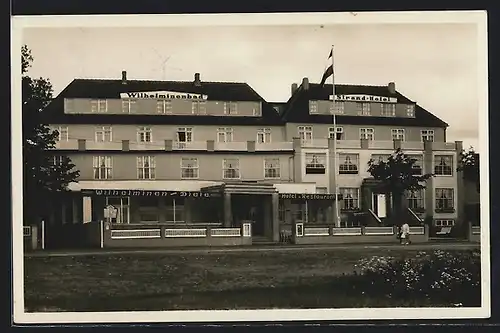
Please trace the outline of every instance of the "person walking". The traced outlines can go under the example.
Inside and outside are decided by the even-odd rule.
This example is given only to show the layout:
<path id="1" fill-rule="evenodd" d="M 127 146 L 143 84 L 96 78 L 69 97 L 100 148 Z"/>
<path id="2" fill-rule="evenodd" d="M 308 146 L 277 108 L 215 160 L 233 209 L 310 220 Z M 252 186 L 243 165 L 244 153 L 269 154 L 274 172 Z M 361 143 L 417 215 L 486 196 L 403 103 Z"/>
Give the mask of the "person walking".
<path id="1" fill-rule="evenodd" d="M 400 241 L 402 245 L 406 245 L 410 244 L 410 228 L 408 224 L 409 223 L 405 223 L 401 226 L 400 237 Z"/>

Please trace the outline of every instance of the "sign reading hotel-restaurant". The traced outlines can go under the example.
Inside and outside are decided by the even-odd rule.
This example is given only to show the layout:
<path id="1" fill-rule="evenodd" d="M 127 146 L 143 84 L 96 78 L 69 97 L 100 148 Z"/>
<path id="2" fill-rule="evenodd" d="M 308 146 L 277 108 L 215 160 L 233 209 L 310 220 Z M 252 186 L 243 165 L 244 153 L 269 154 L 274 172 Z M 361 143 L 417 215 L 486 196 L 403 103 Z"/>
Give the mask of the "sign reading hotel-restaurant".
<path id="1" fill-rule="evenodd" d="M 339 95 L 335 94 L 335 100 L 340 102 L 343 101 L 352 101 L 357 102 L 355 101 L 366 102 L 371 102 L 392 103 L 397 103 L 397 98 L 391 97 L 379 96 L 371 95 L 357 94 Z M 333 100 L 333 95 L 329 95 L 329 100 Z"/>
<path id="2" fill-rule="evenodd" d="M 335 200 L 335 194 L 310 194 L 290 193 L 280 193 L 279 196 L 280 199 L 295 199 L 314 200 Z M 339 193 L 338 198 L 338 200 L 342 200 L 342 197 Z"/>
<path id="3" fill-rule="evenodd" d="M 120 98 L 125 99 L 177 99 L 198 100 L 207 100 L 208 96 L 207 95 L 191 93 L 180 92 L 166 91 L 154 91 L 152 92 L 130 92 L 120 93 Z"/>
<path id="4" fill-rule="evenodd" d="M 201 198 L 220 197 L 220 193 L 210 193 L 198 191 L 176 191 L 154 190 L 116 190 L 98 189 L 93 190 L 81 190 L 82 194 L 88 195 L 103 196 L 145 196 L 168 197 L 186 197 Z"/>

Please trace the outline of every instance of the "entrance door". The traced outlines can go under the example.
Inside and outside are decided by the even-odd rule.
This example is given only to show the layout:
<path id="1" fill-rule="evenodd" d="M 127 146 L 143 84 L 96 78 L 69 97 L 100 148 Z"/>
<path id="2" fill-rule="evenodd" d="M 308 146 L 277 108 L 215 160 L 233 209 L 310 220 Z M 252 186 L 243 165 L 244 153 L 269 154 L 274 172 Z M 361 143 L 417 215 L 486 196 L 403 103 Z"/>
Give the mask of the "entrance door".
<path id="1" fill-rule="evenodd" d="M 386 195 L 385 194 L 373 193 L 372 196 L 372 209 L 375 214 L 381 219 L 387 217 L 386 207 L 387 207 L 386 199 Z"/>
<path id="2" fill-rule="evenodd" d="M 244 222 L 249 220 L 252 224 L 252 234 L 258 236 L 263 236 L 265 233 L 265 208 L 264 201 L 266 197 L 265 195 L 244 194 L 232 194 L 231 201 L 233 220 L 236 225 L 240 225 Z"/>

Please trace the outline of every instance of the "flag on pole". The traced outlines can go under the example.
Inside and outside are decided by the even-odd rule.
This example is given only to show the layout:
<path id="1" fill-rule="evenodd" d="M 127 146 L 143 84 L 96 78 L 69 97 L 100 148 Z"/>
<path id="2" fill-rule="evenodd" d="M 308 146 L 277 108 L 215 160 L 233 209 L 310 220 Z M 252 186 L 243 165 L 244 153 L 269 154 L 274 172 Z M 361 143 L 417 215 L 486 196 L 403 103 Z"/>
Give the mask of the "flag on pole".
<path id="1" fill-rule="evenodd" d="M 325 71 L 321 80 L 321 81 L 320 85 L 323 86 L 326 81 L 329 77 L 333 75 L 333 64 L 332 60 L 333 54 L 333 48 L 332 48 L 329 55 L 328 60 L 331 63 Z"/>

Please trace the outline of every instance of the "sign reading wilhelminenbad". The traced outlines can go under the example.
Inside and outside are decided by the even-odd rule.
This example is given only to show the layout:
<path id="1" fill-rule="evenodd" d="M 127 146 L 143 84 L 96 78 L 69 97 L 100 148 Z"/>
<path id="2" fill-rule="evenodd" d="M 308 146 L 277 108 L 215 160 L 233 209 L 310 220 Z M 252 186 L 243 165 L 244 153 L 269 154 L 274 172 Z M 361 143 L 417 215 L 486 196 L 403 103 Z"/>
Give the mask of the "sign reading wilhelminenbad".
<path id="1" fill-rule="evenodd" d="M 120 98 L 125 99 L 175 99 L 196 100 L 207 100 L 208 96 L 203 94 L 187 93 L 183 92 L 163 91 L 154 91 L 152 92 L 130 92 L 120 93 Z"/>
<path id="2" fill-rule="evenodd" d="M 335 101 L 343 102 L 343 101 L 366 102 L 392 103 L 397 103 L 397 98 L 391 97 L 380 96 L 372 95 L 357 94 L 339 95 L 335 94 Z M 333 95 L 329 95 L 329 100 L 333 100 Z"/>
<path id="3" fill-rule="evenodd" d="M 91 190 L 81 190 L 82 194 L 86 195 L 97 196 L 120 196 L 124 197 L 129 196 L 137 196 L 170 197 L 183 197 L 204 198 L 219 197 L 221 193 L 210 193 L 198 191 L 177 191 L 155 190 L 119 190 L 97 189 Z"/>

